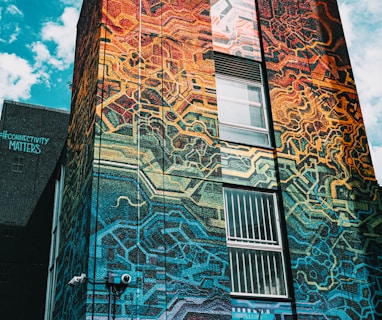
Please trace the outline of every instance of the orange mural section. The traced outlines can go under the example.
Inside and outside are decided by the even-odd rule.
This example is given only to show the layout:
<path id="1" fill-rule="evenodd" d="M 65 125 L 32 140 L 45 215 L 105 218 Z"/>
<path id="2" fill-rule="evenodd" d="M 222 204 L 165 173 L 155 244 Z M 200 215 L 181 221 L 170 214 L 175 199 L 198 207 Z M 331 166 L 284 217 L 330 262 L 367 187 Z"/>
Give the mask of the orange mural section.
<path id="1" fill-rule="evenodd" d="M 213 155 L 218 152 L 217 115 L 212 44 L 209 15 L 209 2 L 204 1 L 189 3 L 162 2 L 157 5 L 147 2 L 128 2 L 109 1 L 104 3 L 103 18 L 104 24 L 101 37 L 101 50 L 99 74 L 98 102 L 96 112 L 99 132 L 121 134 L 134 139 L 141 138 L 143 133 L 152 137 L 153 142 L 161 146 L 171 159 L 173 166 L 169 166 L 165 171 L 171 173 L 181 174 L 183 169 L 190 174 L 214 176 L 218 179 L 220 169 Z M 194 139 L 198 139 L 199 151 L 195 152 L 191 150 Z M 195 166 L 201 169 L 194 170 Z"/>
<path id="2" fill-rule="evenodd" d="M 258 1 L 264 25 L 262 26 L 272 109 L 277 147 L 281 157 L 292 159 L 298 164 L 305 162 L 314 155 L 316 164 L 326 166 L 332 169 L 336 179 L 345 179 L 340 183 L 346 187 L 346 180 L 360 179 L 366 181 L 375 181 L 365 133 L 364 126 L 343 36 L 338 35 L 340 23 L 334 1 L 318 1 L 314 3 L 301 2 L 297 3 L 292 1 L 287 3 L 288 11 L 276 5 L 276 1 Z M 328 186 L 328 193 L 336 197 L 336 187 Z"/>

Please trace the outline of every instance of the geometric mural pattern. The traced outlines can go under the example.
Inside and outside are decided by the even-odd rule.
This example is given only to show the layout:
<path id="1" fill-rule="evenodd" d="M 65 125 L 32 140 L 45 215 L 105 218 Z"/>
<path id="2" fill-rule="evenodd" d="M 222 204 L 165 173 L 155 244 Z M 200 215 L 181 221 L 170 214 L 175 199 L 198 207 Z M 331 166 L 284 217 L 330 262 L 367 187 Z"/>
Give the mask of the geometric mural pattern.
<path id="1" fill-rule="evenodd" d="M 170 319 L 231 319 L 228 256 L 225 241 L 225 229 L 222 194 L 220 150 L 219 146 L 213 58 L 208 1 L 194 1 L 186 4 L 169 1 L 142 1 L 140 5 L 133 1 L 110 1 L 102 6 L 102 21 L 96 110 L 96 135 L 93 185 L 97 185 L 92 194 L 92 220 L 97 222 L 91 229 L 90 247 L 96 248 L 90 254 L 89 269 L 94 271 L 93 278 L 100 279 L 109 271 L 130 273 L 133 280 L 117 302 L 116 313 L 121 318 Z M 88 304 L 93 306 L 86 317 L 104 317 L 108 312 L 108 293 L 101 283 L 88 290 Z"/>
<path id="2" fill-rule="evenodd" d="M 381 294 L 381 207 L 355 87 L 335 1 L 223 0 L 218 1 L 122 0 L 85 0 L 80 22 L 73 83 L 72 120 L 69 132 L 68 172 L 65 196 L 58 288 L 55 319 L 106 319 L 108 315 L 108 292 L 103 283 L 73 288 L 65 286 L 72 276 L 84 272 L 92 279 L 103 279 L 108 271 L 132 274 L 132 282 L 116 302 L 115 312 L 117 319 L 290 319 L 295 312 L 299 319 L 376 319 L 382 317 Z M 223 182 L 253 188 L 280 190 L 289 246 L 293 287 L 291 300 L 270 302 L 231 299 L 229 265 L 226 242 L 222 192 Z M 275 143 L 275 150 L 257 148 L 219 141 L 213 50 L 265 62 Z M 265 51 L 262 59 L 260 47 Z"/>
<path id="3" fill-rule="evenodd" d="M 57 283 L 53 319 L 86 319 L 86 285 L 73 287 L 67 285 L 73 276 L 88 272 L 89 242 L 89 230 L 91 223 L 91 216 L 90 218 L 92 193 L 92 170 L 94 155 L 94 138 L 95 128 L 94 124 L 95 102 L 94 88 L 96 88 L 98 73 L 95 67 L 98 63 L 98 46 L 97 18 L 96 1 L 84 1 L 84 4 L 78 30 L 75 59 L 75 71 L 73 77 L 73 88 L 71 118 L 68 131 L 67 150 L 64 156 L 65 166 L 65 183 L 62 210 L 60 218 L 60 247 L 57 261 Z"/>
<path id="4" fill-rule="evenodd" d="M 153 196 L 153 190 L 144 190 L 141 184 L 131 178 L 129 172 L 118 170 L 111 171 L 108 165 L 98 177 L 100 181 L 98 229 L 93 240 L 97 242 L 96 278 L 100 278 L 110 270 L 117 271 L 124 270 L 132 275 L 133 280 L 119 301 L 117 314 L 126 317 L 164 318 L 179 319 L 193 313 L 202 314 L 201 310 L 207 307 L 209 312 L 226 314 L 230 319 L 229 302 L 222 298 L 218 304 L 217 298 L 225 295 L 229 278 L 226 249 L 220 235 L 206 229 L 202 222 L 193 215 L 200 206 L 192 203 L 182 204 L 175 198 L 167 197 L 165 202 L 161 196 Z M 96 292 L 97 317 L 107 313 L 103 285 L 99 285 Z M 205 216 L 214 214 L 211 207 L 199 208 Z M 137 188 L 141 195 L 138 200 L 134 194 Z"/>
<path id="5" fill-rule="evenodd" d="M 377 194 L 377 186 L 372 166 L 362 117 L 340 22 L 336 1 L 295 1 L 259 0 L 258 4 L 264 51 L 268 77 L 277 151 L 277 157 L 288 236 L 297 312 L 299 319 L 379 319 L 382 315 L 380 286 L 381 282 L 381 204 Z"/>
<path id="6" fill-rule="evenodd" d="M 223 141 L 222 140 L 221 145 L 222 173 L 223 181 L 227 183 L 255 188 L 259 188 L 271 190 L 277 190 L 278 184 L 276 174 L 275 154 L 273 150 L 257 148 L 250 146 L 239 145 Z"/>

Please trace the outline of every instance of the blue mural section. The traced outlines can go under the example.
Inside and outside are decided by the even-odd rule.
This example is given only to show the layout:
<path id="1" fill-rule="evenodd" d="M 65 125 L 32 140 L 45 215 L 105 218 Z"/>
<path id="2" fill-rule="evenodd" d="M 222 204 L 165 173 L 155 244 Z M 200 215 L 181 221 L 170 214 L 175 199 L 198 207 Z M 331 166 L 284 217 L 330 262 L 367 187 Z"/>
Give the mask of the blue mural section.
<path id="1" fill-rule="evenodd" d="M 224 233 L 220 228 L 208 228 L 199 217 L 203 215 L 206 219 L 217 210 L 211 207 L 203 207 L 181 198 L 164 196 L 155 192 L 150 186 L 142 181 L 138 182 L 136 171 L 103 166 L 94 178 L 98 185 L 97 201 L 93 205 L 93 218 L 96 222 L 91 237 L 91 247 L 95 245 L 95 254 L 90 259 L 89 273 L 94 270 L 93 279 L 104 279 L 108 272 L 129 273 L 132 277 L 132 281 L 121 296 L 117 300 L 115 313 L 117 318 L 174 319 L 192 319 L 197 314 L 197 319 L 212 319 L 212 314 L 218 314 L 219 319 L 230 318 L 231 314 L 230 300 L 228 295 L 230 279 Z M 95 284 L 88 296 L 88 303 L 94 305 L 94 316 L 100 317 L 108 313 L 108 304 L 109 294 L 104 284 Z"/>
<path id="2" fill-rule="evenodd" d="M 292 265 L 297 274 L 296 281 L 299 285 L 295 292 L 299 314 L 307 319 L 315 315 L 322 315 L 322 319 L 379 319 L 380 314 L 379 307 L 374 296 L 380 294 L 378 289 L 380 285 L 378 268 L 381 264 L 381 258 L 379 244 L 371 237 L 376 231 L 371 225 L 379 225 L 380 215 L 377 203 L 370 202 L 367 206 L 363 203 L 347 202 L 340 205 L 331 203 L 329 207 L 323 203 L 331 199 L 323 199 L 317 196 L 317 202 L 327 218 L 318 217 L 317 212 L 310 210 L 285 193 L 283 199 L 287 205 L 287 209 L 293 208 L 298 217 L 291 217 L 290 222 L 289 244 L 294 250 L 302 253 L 298 256 L 292 256 Z M 325 290 L 329 291 L 326 295 L 322 295 Z M 351 217 L 348 212 L 352 212 Z"/>

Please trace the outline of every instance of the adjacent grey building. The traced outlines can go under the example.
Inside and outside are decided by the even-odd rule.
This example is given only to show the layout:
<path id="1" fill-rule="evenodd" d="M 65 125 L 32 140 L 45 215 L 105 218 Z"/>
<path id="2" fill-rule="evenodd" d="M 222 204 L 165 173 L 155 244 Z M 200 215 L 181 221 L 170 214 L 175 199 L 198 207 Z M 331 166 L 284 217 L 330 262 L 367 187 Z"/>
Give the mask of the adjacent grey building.
<path id="1" fill-rule="evenodd" d="M 69 113 L 65 111 L 16 102 L 4 101 L 0 124 L 0 308 L 3 319 L 44 319 L 45 299 L 50 245 L 55 179 L 60 169 L 56 167 L 66 140 L 69 117 Z"/>

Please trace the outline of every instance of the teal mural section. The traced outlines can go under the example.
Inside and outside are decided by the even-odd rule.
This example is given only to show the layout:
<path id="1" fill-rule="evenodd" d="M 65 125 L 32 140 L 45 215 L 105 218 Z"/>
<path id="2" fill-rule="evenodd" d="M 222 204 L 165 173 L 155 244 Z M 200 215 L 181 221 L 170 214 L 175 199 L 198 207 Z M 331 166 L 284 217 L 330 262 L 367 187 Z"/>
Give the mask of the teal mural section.
<path id="1" fill-rule="evenodd" d="M 148 184 L 138 181 L 134 171 L 103 165 L 95 179 L 99 179 L 98 216 L 97 232 L 92 237 L 92 242 L 96 242 L 97 252 L 95 259 L 96 278 L 101 279 L 108 271 L 129 273 L 133 280 L 117 303 L 117 315 L 136 318 L 143 316 L 149 319 L 163 318 L 184 319 L 189 313 L 199 312 L 208 306 L 220 314 L 229 314 L 229 300 L 225 298 L 229 277 L 229 271 L 225 243 L 221 241 L 221 229 L 206 226 L 210 220 L 216 219 L 219 213 L 210 206 L 203 206 L 194 200 L 173 196 L 164 196 Z M 107 292 L 102 284 L 96 288 L 95 296 L 96 316 L 107 313 Z M 205 186 L 202 184 L 200 189 L 192 195 L 199 198 Z M 162 179 L 159 174 L 157 179 Z"/>

